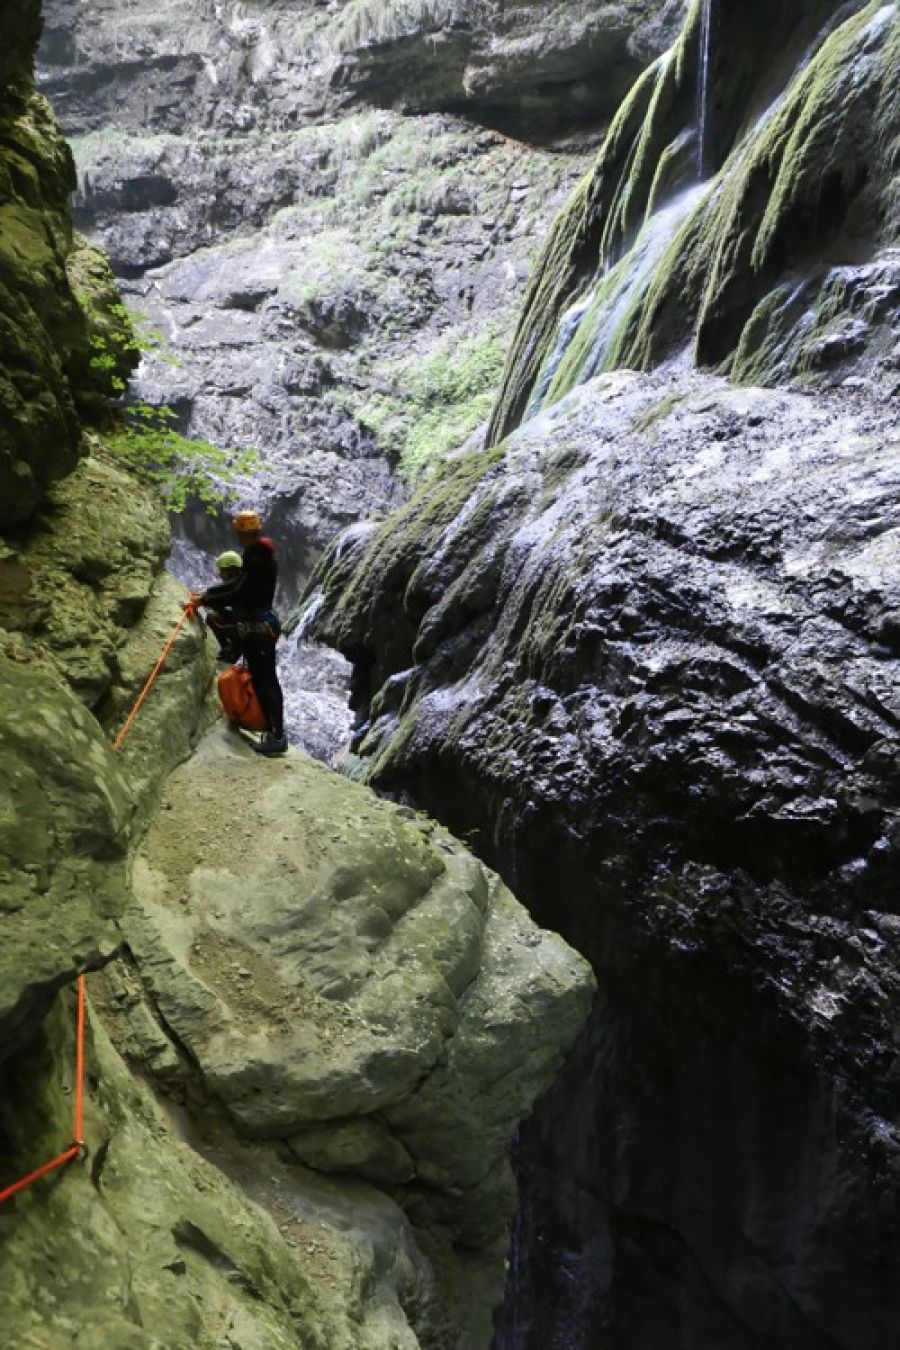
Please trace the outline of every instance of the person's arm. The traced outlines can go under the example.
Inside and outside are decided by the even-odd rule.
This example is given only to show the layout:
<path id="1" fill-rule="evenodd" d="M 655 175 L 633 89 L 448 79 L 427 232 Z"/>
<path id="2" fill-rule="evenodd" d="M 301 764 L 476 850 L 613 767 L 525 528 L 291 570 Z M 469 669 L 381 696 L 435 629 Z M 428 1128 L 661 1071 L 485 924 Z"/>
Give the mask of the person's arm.
<path id="1" fill-rule="evenodd" d="M 198 593 L 195 603 L 201 606 L 215 609 L 220 607 L 233 605 L 238 597 L 245 578 L 243 568 L 236 578 L 211 586 L 202 592 Z"/>

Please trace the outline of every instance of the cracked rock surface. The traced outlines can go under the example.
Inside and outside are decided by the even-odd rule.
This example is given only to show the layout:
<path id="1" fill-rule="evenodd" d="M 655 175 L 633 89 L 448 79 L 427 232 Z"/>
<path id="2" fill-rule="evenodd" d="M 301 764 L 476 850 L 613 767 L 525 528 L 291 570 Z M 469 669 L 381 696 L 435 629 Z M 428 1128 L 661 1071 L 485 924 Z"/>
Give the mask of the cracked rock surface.
<path id="1" fill-rule="evenodd" d="M 498 448 L 470 456 L 319 573 L 326 597 L 315 630 L 356 662 L 358 684 L 369 683 L 368 722 L 358 737 L 359 770 L 381 787 L 413 799 L 477 845 L 532 908 L 592 960 L 601 986 L 592 1026 L 522 1147 L 526 1195 L 503 1345 L 541 1347 L 564 1328 L 594 1327 L 601 1347 L 890 1347 L 900 1311 L 891 1270 L 900 1250 L 897 1029 L 900 581 L 897 504 L 900 470 L 897 412 L 891 405 L 739 388 L 675 368 L 650 377 L 624 371 L 599 377 L 528 422 Z"/>
<path id="2" fill-rule="evenodd" d="M 591 984 L 585 965 L 554 935 L 535 929 L 503 885 L 444 831 L 404 808 L 392 806 L 298 754 L 267 765 L 217 728 L 168 782 L 163 806 L 134 860 L 132 904 L 124 922 L 129 947 L 164 1025 L 244 1135 L 290 1139 L 292 1152 L 323 1167 L 410 1185 L 414 1204 L 427 1211 L 431 1189 L 441 1214 L 470 1245 L 502 1236 L 508 1204 L 505 1153 L 512 1126 L 549 1079 L 563 1043 L 572 1039 L 587 1011 Z"/>

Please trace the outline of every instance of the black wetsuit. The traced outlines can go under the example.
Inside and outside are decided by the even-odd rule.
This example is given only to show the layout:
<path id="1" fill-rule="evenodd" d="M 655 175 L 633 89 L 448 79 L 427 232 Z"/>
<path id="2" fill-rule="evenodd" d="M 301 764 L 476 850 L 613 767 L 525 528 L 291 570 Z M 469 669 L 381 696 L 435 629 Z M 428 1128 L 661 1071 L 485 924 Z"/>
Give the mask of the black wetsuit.
<path id="1" fill-rule="evenodd" d="M 277 579 L 275 547 L 271 540 L 263 538 L 247 546 L 243 551 L 241 570 L 234 579 L 213 586 L 204 592 L 201 604 L 217 612 L 231 611 L 236 622 L 240 651 L 246 662 L 258 699 L 267 718 L 272 736 L 283 737 L 283 696 L 276 670 L 276 642 L 279 629 L 272 610 Z"/>

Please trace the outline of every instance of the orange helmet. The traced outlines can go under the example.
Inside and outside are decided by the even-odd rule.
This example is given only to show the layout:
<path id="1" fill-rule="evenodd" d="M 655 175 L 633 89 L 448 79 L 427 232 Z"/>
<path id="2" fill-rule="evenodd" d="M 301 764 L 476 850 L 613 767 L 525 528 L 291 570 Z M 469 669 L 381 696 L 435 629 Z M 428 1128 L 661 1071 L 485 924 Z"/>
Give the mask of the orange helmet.
<path id="1" fill-rule="evenodd" d="M 250 510 L 243 510 L 233 517 L 232 523 L 235 530 L 239 533 L 248 533 L 259 531 L 262 526 L 261 518 L 257 512 Z"/>

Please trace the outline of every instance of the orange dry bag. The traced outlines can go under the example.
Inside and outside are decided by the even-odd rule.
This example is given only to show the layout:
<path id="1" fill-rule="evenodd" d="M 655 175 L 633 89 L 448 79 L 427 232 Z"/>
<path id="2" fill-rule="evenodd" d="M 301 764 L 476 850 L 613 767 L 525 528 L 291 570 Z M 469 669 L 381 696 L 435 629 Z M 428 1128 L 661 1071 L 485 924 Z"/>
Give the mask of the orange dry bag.
<path id="1" fill-rule="evenodd" d="M 249 670 L 239 665 L 234 665 L 218 676 L 218 693 L 226 716 L 231 724 L 251 731 L 261 731 L 267 729 L 268 721 L 262 709 L 253 686 Z"/>

